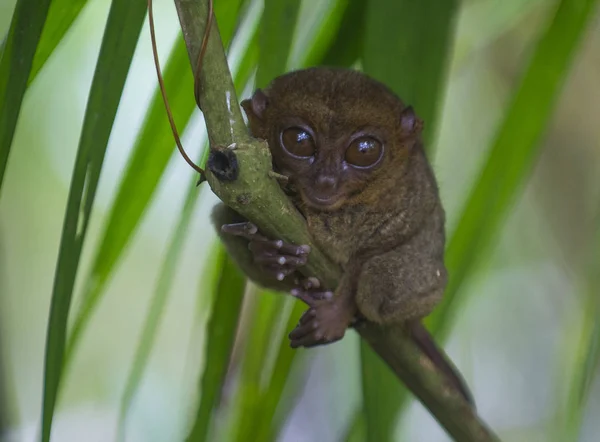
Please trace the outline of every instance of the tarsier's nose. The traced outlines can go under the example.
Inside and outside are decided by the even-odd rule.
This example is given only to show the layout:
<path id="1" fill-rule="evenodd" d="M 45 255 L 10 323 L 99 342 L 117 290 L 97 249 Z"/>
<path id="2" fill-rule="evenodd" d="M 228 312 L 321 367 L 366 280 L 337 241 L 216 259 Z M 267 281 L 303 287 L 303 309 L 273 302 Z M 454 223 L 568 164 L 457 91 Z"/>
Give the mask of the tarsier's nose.
<path id="1" fill-rule="evenodd" d="M 321 175 L 317 178 L 316 183 L 316 185 L 318 189 L 324 192 L 330 191 L 335 189 L 337 185 L 337 181 L 335 177 L 331 175 Z"/>

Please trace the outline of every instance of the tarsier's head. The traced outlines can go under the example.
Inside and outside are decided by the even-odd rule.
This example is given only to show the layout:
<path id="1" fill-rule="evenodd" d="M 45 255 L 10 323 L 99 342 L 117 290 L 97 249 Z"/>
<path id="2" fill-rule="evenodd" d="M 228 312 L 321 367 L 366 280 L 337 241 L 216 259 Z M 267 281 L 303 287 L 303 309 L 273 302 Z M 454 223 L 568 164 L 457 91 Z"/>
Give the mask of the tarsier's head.
<path id="1" fill-rule="evenodd" d="M 401 101 L 382 84 L 357 71 L 325 68 L 312 68 L 290 73 L 277 78 L 264 90 L 257 90 L 251 99 L 242 101 L 253 136 L 267 140 L 273 157 L 274 166 L 277 171 L 290 177 L 305 204 L 319 210 L 335 210 L 346 202 L 359 202 L 364 191 L 380 179 L 401 173 L 402 164 L 418 140 L 423 125 L 410 108 L 405 107 Z"/>

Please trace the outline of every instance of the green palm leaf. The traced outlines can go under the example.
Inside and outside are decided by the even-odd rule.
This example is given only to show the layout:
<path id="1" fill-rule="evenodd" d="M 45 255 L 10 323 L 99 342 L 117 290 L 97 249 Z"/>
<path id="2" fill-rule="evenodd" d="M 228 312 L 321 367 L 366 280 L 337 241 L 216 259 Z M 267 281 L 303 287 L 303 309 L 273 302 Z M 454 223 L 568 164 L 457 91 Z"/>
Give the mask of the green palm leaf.
<path id="1" fill-rule="evenodd" d="M 109 137 L 129 68 L 146 11 L 146 3 L 142 0 L 116 0 L 112 2 L 87 106 L 68 199 L 54 284 L 47 332 L 42 420 L 42 442 L 49 442 L 53 414 L 57 398 L 64 357 L 68 315 L 81 252 Z"/>
<path id="2" fill-rule="evenodd" d="M 34 57 L 48 12 L 51 0 L 19 0 L 15 7 L 10 28 L 0 55 L 0 192 L 14 133 L 23 99 L 27 86 L 27 80 L 30 74 Z"/>
<path id="3" fill-rule="evenodd" d="M 34 81 L 37 75 L 69 29 L 89 0 L 53 0 L 48 11 L 48 17 L 43 29 L 35 55 L 28 81 L 28 85 Z"/>
<path id="4" fill-rule="evenodd" d="M 246 283 L 245 277 L 227 255 L 222 246 L 217 246 L 212 256 L 217 267 L 215 273 L 219 273 L 218 284 L 214 291 L 212 312 L 207 329 L 207 342 L 205 350 L 206 361 L 200 384 L 200 391 L 201 397 L 192 428 L 186 442 L 205 442 L 209 438 L 211 427 L 211 419 L 219 402 L 226 376 L 239 320 Z"/>

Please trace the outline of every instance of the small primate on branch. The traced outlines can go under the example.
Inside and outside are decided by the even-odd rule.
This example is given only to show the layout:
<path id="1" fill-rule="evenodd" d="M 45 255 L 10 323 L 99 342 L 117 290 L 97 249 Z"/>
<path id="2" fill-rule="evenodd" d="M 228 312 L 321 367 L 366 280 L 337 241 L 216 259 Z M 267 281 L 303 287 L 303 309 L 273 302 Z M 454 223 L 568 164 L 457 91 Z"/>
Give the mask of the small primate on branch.
<path id="1" fill-rule="evenodd" d="M 257 90 L 251 98 L 242 102 L 253 137 L 267 140 L 273 159 L 273 168 L 280 180 L 281 186 L 305 218 L 313 243 L 344 270 L 338 287 L 325 287 L 315 278 L 306 278 L 297 270 L 307 263 L 308 246 L 290 244 L 262 235 L 257 228 L 223 205 L 216 207 L 213 218 L 228 251 L 250 278 L 264 287 L 290 292 L 310 306 L 290 335 L 292 347 L 311 347 L 336 341 L 343 337 L 347 328 L 360 321 L 370 321 L 384 326 L 403 324 L 411 331 L 412 338 L 470 403 L 471 397 L 461 378 L 447 361 L 419 320 L 429 314 L 442 297 L 447 280 L 444 258 L 444 215 L 435 178 L 424 151 L 421 139 L 422 123 L 412 110 L 382 84 L 357 71 L 325 68 L 312 68 L 286 74 L 277 78 L 264 90 Z"/>

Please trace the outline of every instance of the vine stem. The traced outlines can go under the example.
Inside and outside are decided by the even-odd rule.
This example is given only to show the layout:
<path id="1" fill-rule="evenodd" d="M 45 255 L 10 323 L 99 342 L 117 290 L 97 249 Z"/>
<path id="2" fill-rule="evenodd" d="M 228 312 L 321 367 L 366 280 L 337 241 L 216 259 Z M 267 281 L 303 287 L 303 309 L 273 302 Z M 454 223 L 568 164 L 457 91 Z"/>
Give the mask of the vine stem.
<path id="1" fill-rule="evenodd" d="M 199 79 L 201 85 L 198 96 L 199 105 L 204 113 L 211 149 L 206 177 L 211 189 L 223 202 L 260 227 L 261 231 L 272 237 L 299 244 L 309 244 L 312 250 L 306 268 L 307 274 L 317 276 L 326 286 L 336 287 L 342 272 L 312 242 L 303 218 L 283 192 L 271 172 L 271 155 L 265 142 L 250 137 L 241 114 L 216 21 L 212 25 L 206 46 L 201 71 L 195 72 L 208 15 L 209 0 L 174 0 L 195 78 Z M 446 380 L 444 374 L 439 371 L 414 343 L 403 326 L 384 327 L 365 321 L 356 330 L 433 415 L 451 437 L 460 442 L 500 441 L 479 417 L 476 412 Z M 236 177 L 225 180 L 219 169 L 237 168 Z"/>

